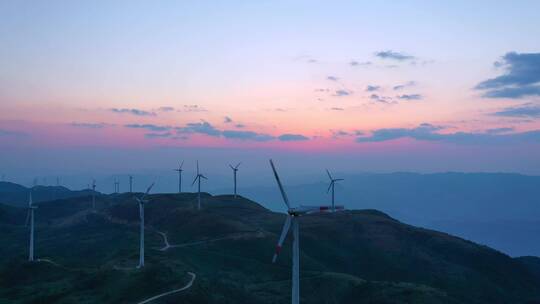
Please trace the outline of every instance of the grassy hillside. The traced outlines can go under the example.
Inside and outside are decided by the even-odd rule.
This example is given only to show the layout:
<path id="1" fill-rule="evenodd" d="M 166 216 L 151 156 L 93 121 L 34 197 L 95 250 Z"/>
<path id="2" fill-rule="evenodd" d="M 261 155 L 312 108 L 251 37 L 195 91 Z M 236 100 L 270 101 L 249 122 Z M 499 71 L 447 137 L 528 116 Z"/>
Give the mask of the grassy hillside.
<path id="1" fill-rule="evenodd" d="M 36 186 L 29 188 L 13 183 L 7 182 L 0 182 L 0 203 L 15 206 L 22 207 L 27 206 L 30 191 L 32 191 L 33 201 L 36 202 L 41 202 L 54 200 L 87 196 L 91 195 L 93 191 L 91 190 L 86 190 L 74 191 L 62 186 Z"/>
<path id="2" fill-rule="evenodd" d="M 247 199 L 228 196 L 203 195 L 203 211 L 196 211 L 196 194 L 152 194 L 146 208 L 146 266 L 144 270 L 135 270 L 138 259 L 138 207 L 131 194 L 99 196 L 97 212 L 90 211 L 87 197 L 40 203 L 36 213 L 36 256 L 48 261 L 30 264 L 26 260 L 28 228 L 17 223 L 24 223 L 25 210 L 7 207 L 0 208 L 0 219 L 11 218 L 11 222 L 1 221 L 0 240 L 5 256 L 0 263 L 0 303 L 133 303 L 163 292 L 184 286 L 190 279 L 186 272 L 194 272 L 197 277 L 190 289 L 156 301 L 160 303 L 285 303 L 290 299 L 291 243 L 287 240 L 277 264 L 271 264 L 271 258 L 285 215 L 268 211 L 260 205 Z M 360 210 L 331 214 L 306 216 L 300 219 L 301 275 L 301 296 L 304 303 L 525 303 L 540 299 L 540 279 L 531 264 L 511 258 L 497 251 L 446 234 L 406 225 L 376 210 Z M 162 252 L 164 241 L 160 232 L 166 234 L 172 247 Z"/>

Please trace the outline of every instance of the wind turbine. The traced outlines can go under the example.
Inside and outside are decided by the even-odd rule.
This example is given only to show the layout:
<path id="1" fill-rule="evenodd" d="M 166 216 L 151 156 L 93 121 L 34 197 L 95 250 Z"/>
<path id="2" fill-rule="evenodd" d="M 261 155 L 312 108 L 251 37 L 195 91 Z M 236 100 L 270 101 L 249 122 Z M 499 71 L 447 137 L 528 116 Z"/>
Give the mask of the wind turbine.
<path id="1" fill-rule="evenodd" d="M 154 183 L 152 183 L 148 188 L 147 190 L 140 198 L 136 197 L 135 198 L 138 202 L 139 206 L 140 218 L 140 251 L 139 264 L 137 268 L 141 268 L 144 267 L 144 204 L 150 202 L 147 200 L 145 200 L 145 198 L 148 194 L 154 185 Z"/>
<path id="2" fill-rule="evenodd" d="M 93 189 L 92 196 L 92 207 L 95 212 L 95 193 L 96 185 L 95 178 L 92 183 L 92 191 Z"/>
<path id="3" fill-rule="evenodd" d="M 198 197 L 197 195 L 198 203 L 198 210 L 202 209 L 201 208 L 201 178 L 208 179 L 207 177 L 206 177 L 202 174 L 200 174 L 199 169 L 199 164 L 197 160 L 197 174 L 192 184 L 192 187 L 198 180 Z"/>
<path id="4" fill-rule="evenodd" d="M 120 192 L 120 188 L 119 185 L 120 187 L 120 182 L 119 180 L 115 180 L 115 192 L 118 193 Z"/>
<path id="5" fill-rule="evenodd" d="M 289 230 L 292 225 L 293 241 L 292 248 L 293 252 L 292 259 L 292 304 L 299 304 L 300 300 L 300 287 L 299 268 L 300 264 L 299 257 L 299 225 L 298 218 L 301 216 L 313 213 L 326 212 L 330 210 L 332 206 L 307 206 L 291 207 L 288 199 L 272 160 L 269 161 L 285 204 L 287 208 L 287 217 L 280 236 L 272 261 L 274 264 L 280 252 L 284 241 L 288 234 Z M 340 205 L 335 208 L 344 209 Z"/>
<path id="6" fill-rule="evenodd" d="M 133 177 L 131 174 L 129 177 L 129 190 L 130 188 L 129 192 L 132 193 Z"/>
<path id="7" fill-rule="evenodd" d="M 33 262 L 34 260 L 34 211 L 37 207 L 33 205 L 32 194 L 31 190 L 29 196 L 29 201 L 28 212 L 26 222 L 26 226 L 28 226 L 29 221 L 30 223 L 30 230 L 29 249 L 29 254 L 28 261 Z"/>
<path id="8" fill-rule="evenodd" d="M 178 169 L 174 169 L 174 171 L 177 171 L 179 175 L 178 194 L 182 192 L 181 188 L 182 190 L 182 173 L 183 169 L 182 169 L 184 162 L 183 160 L 181 164 L 180 164 Z"/>
<path id="9" fill-rule="evenodd" d="M 326 171 L 330 180 L 330 182 L 329 186 L 327 190 L 327 194 L 331 189 L 332 198 L 332 202 L 331 200 L 332 206 L 332 212 L 335 212 L 335 183 L 339 181 L 343 181 L 345 179 L 334 179 L 331 175 L 327 168 Z"/>
<path id="10" fill-rule="evenodd" d="M 232 170 L 233 170 L 234 182 L 234 196 L 236 199 L 237 195 L 237 171 L 240 169 L 238 169 L 241 163 L 239 163 L 234 167 L 231 165 L 229 165 Z"/>

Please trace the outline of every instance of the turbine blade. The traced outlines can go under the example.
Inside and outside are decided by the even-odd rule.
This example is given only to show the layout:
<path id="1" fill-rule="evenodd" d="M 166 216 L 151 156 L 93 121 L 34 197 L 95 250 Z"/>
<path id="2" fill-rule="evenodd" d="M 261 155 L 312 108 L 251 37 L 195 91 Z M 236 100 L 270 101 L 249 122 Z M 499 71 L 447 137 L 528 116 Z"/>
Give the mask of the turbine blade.
<path id="1" fill-rule="evenodd" d="M 150 192 L 153 187 L 155 183 L 154 181 L 147 189 L 146 193 L 144 194 L 146 195 Z"/>
<path id="2" fill-rule="evenodd" d="M 236 165 L 235 169 L 238 169 L 241 164 L 241 162 L 240 162 Z"/>
<path id="3" fill-rule="evenodd" d="M 199 176 L 203 178 L 207 180 L 209 179 L 205 176 L 201 174 L 201 175 Z"/>
<path id="4" fill-rule="evenodd" d="M 334 183 L 334 181 L 332 181 L 329 185 L 328 190 L 327 188 L 327 193 L 330 193 L 328 192 L 332 189 L 331 188 Z"/>
<path id="5" fill-rule="evenodd" d="M 184 162 L 184 159 L 180 165 L 179 169 L 181 170 L 183 166 Z"/>
<path id="6" fill-rule="evenodd" d="M 235 169 L 230 163 L 229 165 L 232 170 L 236 170 Z"/>
<path id="7" fill-rule="evenodd" d="M 192 184 L 192 186 L 193 186 L 199 177 L 199 175 L 197 175 L 194 180 Z"/>
<path id="8" fill-rule="evenodd" d="M 334 181 L 336 182 L 337 181 L 344 181 L 344 179 L 335 179 Z"/>
<path id="9" fill-rule="evenodd" d="M 147 189 L 147 190 L 140 199 L 140 201 L 143 201 L 145 197 L 149 194 L 150 191 L 153 187 L 155 183 L 155 182 L 151 184 Z"/>
<path id="10" fill-rule="evenodd" d="M 273 257 L 272 262 L 275 263 L 280 252 L 284 241 L 285 240 L 291 225 L 291 216 L 289 215 L 287 215 L 287 217 L 282 229 L 282 231 L 276 247 L 275 252 Z"/>
<path id="11" fill-rule="evenodd" d="M 333 178 L 330 173 L 328 169 L 326 169 L 327 174 L 330 180 L 333 180 Z"/>
<path id="12" fill-rule="evenodd" d="M 289 201 L 282 185 L 279 177 L 274 165 L 273 161 L 270 158 L 270 163 L 275 177 L 279 187 L 281 193 L 284 201 L 288 209 L 289 208 L 290 210 L 290 206 Z"/>

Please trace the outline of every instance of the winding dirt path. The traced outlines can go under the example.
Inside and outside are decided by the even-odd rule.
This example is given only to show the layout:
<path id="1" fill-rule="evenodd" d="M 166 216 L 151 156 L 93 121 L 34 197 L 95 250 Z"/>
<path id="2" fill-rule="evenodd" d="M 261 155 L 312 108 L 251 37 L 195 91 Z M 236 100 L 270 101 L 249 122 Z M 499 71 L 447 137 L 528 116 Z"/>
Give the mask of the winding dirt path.
<path id="1" fill-rule="evenodd" d="M 166 292 L 152 297 L 137 303 L 138 304 L 143 304 L 148 303 L 157 299 L 188 289 L 192 286 L 194 281 L 196 278 L 196 274 L 191 272 L 188 272 L 188 273 L 191 277 L 191 279 L 184 287 Z"/>
<path id="2" fill-rule="evenodd" d="M 235 235 L 233 235 L 222 237 L 211 239 L 207 239 L 203 240 L 195 241 L 179 244 L 170 244 L 168 240 L 167 234 L 156 229 L 152 229 L 161 236 L 163 240 L 164 246 L 160 248 L 153 248 L 160 251 L 166 251 L 172 248 L 180 248 L 199 245 L 206 244 L 219 241 L 230 239 L 237 239 L 251 234 L 254 232 L 248 232 Z"/>
<path id="3" fill-rule="evenodd" d="M 167 234 L 163 232 L 159 231 L 156 230 L 156 232 L 162 236 L 164 242 L 164 246 L 157 250 L 164 251 L 165 251 L 172 247 L 171 246 L 168 240 Z"/>
<path id="4" fill-rule="evenodd" d="M 49 259 L 43 258 L 39 258 L 35 260 L 37 261 L 35 262 L 43 262 L 51 264 L 55 266 L 64 268 L 66 268 L 57 263 Z"/>

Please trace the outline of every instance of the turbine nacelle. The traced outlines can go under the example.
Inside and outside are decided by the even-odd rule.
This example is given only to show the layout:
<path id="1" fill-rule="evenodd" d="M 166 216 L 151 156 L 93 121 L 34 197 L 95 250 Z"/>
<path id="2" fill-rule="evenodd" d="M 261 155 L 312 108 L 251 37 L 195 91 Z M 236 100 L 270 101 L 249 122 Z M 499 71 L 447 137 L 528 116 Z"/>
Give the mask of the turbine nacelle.
<path id="1" fill-rule="evenodd" d="M 306 214 L 321 213 L 331 212 L 332 210 L 332 206 L 325 205 L 317 206 L 311 206 L 301 205 L 298 207 L 296 207 L 288 209 L 287 213 L 292 216 L 301 216 Z M 337 210 L 344 210 L 344 206 L 335 206 L 334 209 Z"/>
<path id="2" fill-rule="evenodd" d="M 232 170 L 236 172 L 236 171 L 240 170 L 238 169 L 241 164 L 241 162 L 239 163 L 235 166 L 232 166 L 230 163 L 229 166 Z"/>
<path id="3" fill-rule="evenodd" d="M 148 195 L 150 191 L 153 187 L 155 183 L 152 183 L 147 189 L 147 190 L 140 198 L 138 197 L 134 197 L 137 202 L 142 205 L 149 202 L 150 201 L 145 199 L 147 195 Z"/>
<path id="4" fill-rule="evenodd" d="M 173 169 L 173 170 L 178 172 L 182 172 L 183 171 L 182 167 L 183 168 L 184 161 L 181 161 L 183 162 L 179 165 L 178 169 Z"/>
<path id="5" fill-rule="evenodd" d="M 281 232 L 281 234 L 276 247 L 272 262 L 275 263 L 290 229 L 293 225 L 293 234 L 298 235 L 298 217 L 301 216 L 316 213 L 322 213 L 331 212 L 337 210 L 344 210 L 344 206 L 335 206 L 323 205 L 315 206 L 301 205 L 298 207 L 292 207 L 289 201 L 274 164 L 270 159 L 270 163 L 284 202 L 287 207 L 287 214 L 288 214 Z M 298 260 L 298 248 L 294 249 L 295 246 L 298 246 L 298 239 L 293 239 L 293 252 L 296 251 L 293 255 L 293 259 Z M 297 281 L 292 285 L 300 284 L 297 277 L 293 273 L 293 281 Z M 332 181 L 333 179 L 328 171 L 327 172 Z M 298 267 L 298 265 L 293 267 Z M 295 289 L 294 285 L 293 290 Z"/>
<path id="6" fill-rule="evenodd" d="M 326 169 L 327 174 L 330 180 L 330 182 L 329 186 L 327 190 L 327 194 L 330 191 L 335 184 L 337 182 L 345 180 L 340 178 L 338 179 L 333 178 L 328 169 Z"/>
<path id="7" fill-rule="evenodd" d="M 144 200 L 137 197 L 135 197 L 135 199 L 138 203 L 143 205 L 149 202 L 149 200 L 145 199 Z"/>

